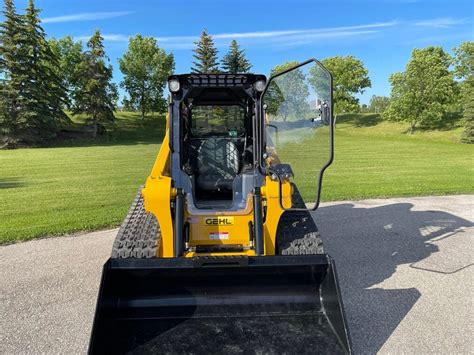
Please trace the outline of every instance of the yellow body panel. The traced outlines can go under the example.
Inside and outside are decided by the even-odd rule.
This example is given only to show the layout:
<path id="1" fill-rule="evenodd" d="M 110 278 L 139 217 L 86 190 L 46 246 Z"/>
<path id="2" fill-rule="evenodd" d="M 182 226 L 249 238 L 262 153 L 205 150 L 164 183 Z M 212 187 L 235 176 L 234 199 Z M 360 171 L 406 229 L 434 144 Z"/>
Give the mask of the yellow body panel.
<path id="1" fill-rule="evenodd" d="M 225 253 L 219 252 L 207 253 L 185 252 L 185 257 L 192 257 L 197 255 L 210 256 L 218 256 L 255 255 L 254 249 L 250 249 L 249 230 L 249 222 L 253 222 L 252 195 L 248 195 L 248 207 L 244 213 L 220 212 L 203 215 L 204 214 L 194 215 L 188 211 L 185 212 L 185 220 L 190 225 L 189 246 L 193 247 L 199 245 L 243 245 L 244 251 L 240 252 L 229 252 Z M 171 201 L 176 197 L 176 191 L 172 186 L 172 180 L 170 176 L 170 159 L 168 117 L 166 133 L 151 173 L 142 191 L 145 203 L 145 210 L 154 214 L 160 227 L 161 239 L 157 257 L 169 258 L 174 256 L 173 229 L 173 221 L 171 211 Z M 279 221 L 284 211 L 280 204 L 280 196 L 279 181 L 275 181 L 266 176 L 265 184 L 262 188 L 262 195 L 263 205 L 266 209 L 264 228 L 264 255 L 275 255 L 275 249 L 276 235 Z M 292 191 L 291 184 L 285 180 L 282 184 L 282 203 L 285 208 L 291 208 L 291 199 Z"/>
<path id="2" fill-rule="evenodd" d="M 160 227 L 161 235 L 160 245 L 158 249 L 158 257 L 174 257 L 173 248 L 173 223 L 171 211 L 170 201 L 172 197 L 171 179 L 170 177 L 162 176 L 154 178 L 150 176 L 147 180 L 145 186 L 142 190 L 142 194 L 145 202 L 145 210 L 154 214 Z"/>
<path id="3" fill-rule="evenodd" d="M 169 142 L 168 115 L 166 133 L 161 146 L 150 176 L 147 179 L 145 186 L 142 190 L 142 195 L 144 199 L 145 210 L 154 214 L 160 227 L 161 235 L 160 245 L 158 249 L 158 257 L 174 257 L 173 249 L 174 247 L 173 238 L 173 222 L 171 212 L 171 200 L 175 197 L 176 193 L 171 184 L 173 180 L 169 177 L 170 173 L 170 155 Z"/>
<path id="4" fill-rule="evenodd" d="M 169 118 L 167 113 L 166 118 L 166 128 L 165 135 L 163 140 L 158 154 L 151 172 L 150 177 L 155 178 L 162 176 L 170 176 L 170 160 L 169 137 L 169 124 L 168 122 Z"/>
<path id="5" fill-rule="evenodd" d="M 279 220 L 284 211 L 285 210 L 281 208 L 279 186 L 280 182 L 272 180 L 268 175 L 266 178 L 265 185 L 262 189 L 262 196 L 266 205 L 266 217 L 264 225 L 264 245 L 265 255 L 275 255 L 276 236 Z M 282 205 L 286 208 L 291 208 L 291 200 L 292 190 L 291 185 L 287 180 L 282 183 Z"/>
<path id="6" fill-rule="evenodd" d="M 219 214 L 199 215 L 187 215 L 187 221 L 189 224 L 190 230 L 189 245 L 191 246 L 202 245 L 240 245 L 249 246 L 249 222 L 253 222 L 253 214 L 251 209 L 248 214 L 242 215 L 233 215 L 219 216 Z"/>

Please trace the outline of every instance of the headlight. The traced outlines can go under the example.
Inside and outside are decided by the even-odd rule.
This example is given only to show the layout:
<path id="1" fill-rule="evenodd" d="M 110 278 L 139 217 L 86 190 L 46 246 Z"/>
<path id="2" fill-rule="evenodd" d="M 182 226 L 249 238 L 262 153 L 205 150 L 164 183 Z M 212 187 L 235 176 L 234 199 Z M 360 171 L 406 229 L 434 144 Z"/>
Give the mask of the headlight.
<path id="1" fill-rule="evenodd" d="M 180 89 L 180 84 L 179 80 L 175 79 L 171 79 L 168 83 L 169 89 L 171 92 L 175 93 L 179 91 Z"/>
<path id="2" fill-rule="evenodd" d="M 255 82 L 254 86 L 255 90 L 259 92 L 263 92 L 265 88 L 266 84 L 267 83 L 263 80 L 259 80 Z"/>

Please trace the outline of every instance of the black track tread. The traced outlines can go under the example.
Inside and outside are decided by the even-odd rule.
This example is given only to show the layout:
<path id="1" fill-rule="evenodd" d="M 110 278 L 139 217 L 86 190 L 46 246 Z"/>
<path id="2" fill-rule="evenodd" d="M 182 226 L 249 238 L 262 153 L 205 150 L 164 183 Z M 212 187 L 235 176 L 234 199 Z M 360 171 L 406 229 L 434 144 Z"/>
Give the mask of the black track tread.
<path id="1" fill-rule="evenodd" d="M 323 243 L 316 225 L 309 211 L 285 211 L 282 215 L 280 219 L 277 231 L 277 255 L 305 255 L 324 254 Z M 305 204 L 296 186 L 293 183 L 292 208 L 305 208 Z"/>
<path id="2" fill-rule="evenodd" d="M 141 192 L 142 188 L 141 186 L 130 208 L 128 214 L 122 223 L 113 245 L 111 258 L 117 259 L 122 258 L 151 258 L 156 257 L 159 243 L 161 235 L 158 223 L 156 217 L 151 213 L 147 213 L 144 208 L 144 201 Z"/>
<path id="3" fill-rule="evenodd" d="M 298 189 L 294 183 L 291 183 L 293 192 L 292 197 L 292 207 L 295 208 L 306 208 L 306 205 Z"/>

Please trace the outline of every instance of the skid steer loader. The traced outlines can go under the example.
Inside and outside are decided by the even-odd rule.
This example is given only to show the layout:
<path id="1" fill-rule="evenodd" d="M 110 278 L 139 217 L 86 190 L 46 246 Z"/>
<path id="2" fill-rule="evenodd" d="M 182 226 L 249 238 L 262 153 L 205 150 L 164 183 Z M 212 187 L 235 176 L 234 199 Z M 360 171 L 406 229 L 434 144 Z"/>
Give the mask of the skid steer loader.
<path id="1" fill-rule="evenodd" d="M 117 235 L 110 258 L 104 266 L 88 353 L 191 353 L 195 354 L 284 353 L 351 353 L 351 347 L 339 291 L 334 262 L 324 251 L 321 239 L 310 212 L 318 207 L 323 174 L 333 158 L 332 77 L 319 61 L 311 59 L 272 77 L 267 81 L 264 75 L 246 74 L 197 74 L 173 75 L 169 79 L 170 100 L 165 137 L 150 175 L 139 192 Z M 313 204 L 308 209 L 305 201 L 312 200 Z"/>

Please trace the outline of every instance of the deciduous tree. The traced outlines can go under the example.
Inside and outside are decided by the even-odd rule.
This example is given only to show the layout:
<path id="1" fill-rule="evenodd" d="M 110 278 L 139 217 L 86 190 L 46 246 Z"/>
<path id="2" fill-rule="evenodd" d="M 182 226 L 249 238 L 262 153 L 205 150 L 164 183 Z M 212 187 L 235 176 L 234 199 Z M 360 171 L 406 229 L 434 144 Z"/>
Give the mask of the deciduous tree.
<path id="1" fill-rule="evenodd" d="M 299 118 L 295 116 L 304 114 L 309 109 L 307 100 L 309 95 L 309 90 L 305 75 L 301 69 L 296 69 L 280 76 L 276 78 L 271 82 L 269 87 L 265 96 L 265 104 L 268 106 L 266 111 L 270 114 L 280 117 L 284 122 L 288 119 L 292 119 Z M 270 77 L 282 72 L 293 67 L 298 64 L 296 61 L 282 63 L 276 66 L 271 70 Z"/>
<path id="2" fill-rule="evenodd" d="M 369 104 L 369 108 L 368 108 L 370 112 L 379 113 L 383 113 L 387 108 L 390 102 L 390 98 L 385 96 L 381 96 L 373 95 L 370 100 Z"/>
<path id="3" fill-rule="evenodd" d="M 66 105 L 68 109 L 72 109 L 72 100 L 73 94 L 76 89 L 76 86 L 74 80 L 74 74 L 76 71 L 78 66 L 81 62 L 82 58 L 82 43 L 79 41 L 75 42 L 70 35 L 60 39 L 51 39 L 48 41 L 53 53 L 58 59 L 59 66 L 57 68 L 57 74 L 60 78 L 64 87 L 68 92 Z"/>
<path id="4" fill-rule="evenodd" d="M 172 54 L 167 54 L 163 49 L 159 47 L 155 38 L 151 37 L 144 37 L 138 35 L 129 40 L 128 50 L 119 61 L 120 69 L 124 76 L 121 86 L 128 92 L 127 105 L 141 112 L 142 119 L 144 119 L 147 112 L 153 111 L 158 111 L 163 112 L 166 108 L 166 102 L 163 96 L 163 92 L 166 82 L 167 77 L 172 74 L 174 67 L 174 59 Z"/>
<path id="5" fill-rule="evenodd" d="M 400 121 L 406 121 L 410 123 L 410 132 L 413 132 L 417 124 L 428 126 L 433 126 L 440 122 L 455 99 L 456 89 L 456 85 L 454 81 L 453 74 L 449 69 L 453 59 L 440 47 L 435 47 L 431 46 L 423 49 L 414 49 L 405 71 L 392 74 L 389 80 L 392 86 L 391 99 L 389 106 L 383 115 L 391 120 Z"/>
<path id="6" fill-rule="evenodd" d="M 350 112 L 357 112 L 359 109 L 359 101 L 354 95 L 363 93 L 365 88 L 371 87 L 371 82 L 368 76 L 368 71 L 364 66 L 362 61 L 352 56 L 341 57 L 340 55 L 322 60 L 322 63 L 331 73 L 333 77 L 333 92 L 334 108 L 335 114 Z M 320 72 L 315 66 L 313 70 L 314 71 Z M 314 82 L 318 78 L 314 78 Z"/>
<path id="7" fill-rule="evenodd" d="M 463 110 L 464 124 L 464 131 L 462 135 L 462 141 L 468 143 L 474 143 L 474 42 L 470 41 L 462 43 L 458 48 L 454 48 L 455 58 L 455 65 L 454 70 L 456 77 L 462 80 L 461 85 L 461 105 Z"/>

